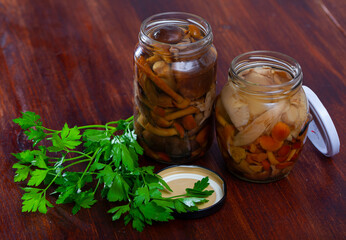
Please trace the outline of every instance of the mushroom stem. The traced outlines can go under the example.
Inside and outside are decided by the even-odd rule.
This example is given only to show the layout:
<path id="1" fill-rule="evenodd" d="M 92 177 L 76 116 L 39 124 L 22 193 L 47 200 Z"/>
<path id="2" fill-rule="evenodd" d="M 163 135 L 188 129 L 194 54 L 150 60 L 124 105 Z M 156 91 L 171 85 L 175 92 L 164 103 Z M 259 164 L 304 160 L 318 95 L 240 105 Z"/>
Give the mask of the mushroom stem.
<path id="1" fill-rule="evenodd" d="M 140 56 L 137 61 L 137 66 L 139 66 L 143 72 L 145 72 L 149 77 L 156 85 L 159 88 L 174 99 L 176 103 L 181 104 L 179 103 L 183 103 L 185 99 L 174 91 L 167 85 L 165 81 L 158 77 L 151 69 L 148 63 L 144 57 L 142 56 Z"/>
<path id="2" fill-rule="evenodd" d="M 165 118 L 167 120 L 172 120 L 180 118 L 187 115 L 199 112 L 199 109 L 195 107 L 191 106 L 190 107 L 174 112 L 166 115 Z"/>

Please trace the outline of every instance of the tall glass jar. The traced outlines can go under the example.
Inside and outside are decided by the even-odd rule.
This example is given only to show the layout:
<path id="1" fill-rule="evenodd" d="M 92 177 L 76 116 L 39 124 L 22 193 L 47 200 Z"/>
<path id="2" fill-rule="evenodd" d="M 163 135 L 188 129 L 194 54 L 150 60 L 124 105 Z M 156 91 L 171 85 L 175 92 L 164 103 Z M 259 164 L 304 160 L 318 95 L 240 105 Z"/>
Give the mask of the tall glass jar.
<path id="1" fill-rule="evenodd" d="M 293 167 L 301 151 L 305 138 L 310 117 L 307 100 L 302 87 L 303 76 L 300 65 L 293 58 L 280 53 L 268 51 L 254 51 L 240 55 L 233 60 L 229 72 L 229 80 L 222 90 L 215 103 L 216 128 L 218 143 L 227 167 L 230 172 L 242 179 L 255 182 L 271 182 L 285 177 Z"/>
<path id="2" fill-rule="evenodd" d="M 211 114 L 213 103 L 215 98 L 216 68 L 217 53 L 213 43 L 213 37 L 211 28 L 207 21 L 195 15 L 184 13 L 162 13 L 148 18 L 142 23 L 139 35 L 139 42 L 136 47 L 134 55 L 135 64 L 134 69 L 135 130 L 146 155 L 158 161 L 172 164 L 185 163 L 196 159 L 204 155 L 211 145 L 213 138 L 213 130 Z"/>

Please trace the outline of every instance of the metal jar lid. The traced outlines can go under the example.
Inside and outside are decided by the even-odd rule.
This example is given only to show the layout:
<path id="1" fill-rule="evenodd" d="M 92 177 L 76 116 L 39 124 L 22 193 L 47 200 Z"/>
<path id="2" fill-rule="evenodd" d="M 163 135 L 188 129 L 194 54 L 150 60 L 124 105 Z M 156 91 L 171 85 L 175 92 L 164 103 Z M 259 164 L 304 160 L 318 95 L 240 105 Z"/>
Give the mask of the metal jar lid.
<path id="1" fill-rule="evenodd" d="M 179 213 L 175 213 L 174 215 L 179 218 L 191 219 L 204 217 L 212 214 L 219 210 L 222 206 L 225 200 L 227 191 L 225 182 L 221 176 L 215 172 L 209 169 L 200 166 L 194 165 L 173 165 L 163 169 L 157 173 L 159 175 L 163 178 L 173 191 L 173 192 L 166 191 L 162 191 L 162 196 L 167 197 L 177 195 L 184 194 L 186 188 L 193 188 L 195 182 L 207 176 L 209 177 L 209 185 L 206 190 L 214 190 L 213 194 L 207 198 L 209 201 L 198 206 L 199 210 L 195 212 Z"/>

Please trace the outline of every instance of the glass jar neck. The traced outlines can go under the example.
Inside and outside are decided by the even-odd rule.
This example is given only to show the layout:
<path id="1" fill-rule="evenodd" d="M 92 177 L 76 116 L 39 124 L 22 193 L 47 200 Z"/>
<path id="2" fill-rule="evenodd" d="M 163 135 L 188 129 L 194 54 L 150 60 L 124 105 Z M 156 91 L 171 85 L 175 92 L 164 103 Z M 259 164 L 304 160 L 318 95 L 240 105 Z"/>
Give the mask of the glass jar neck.
<path id="1" fill-rule="evenodd" d="M 280 98 L 290 96 L 296 93 L 302 87 L 303 74 L 300 66 L 296 60 L 284 54 L 271 51 L 253 51 L 237 56 L 232 62 L 229 71 L 229 78 L 236 87 L 239 90 L 245 93 L 257 96 L 263 98 L 271 98 L 275 97 Z M 251 82 L 240 76 L 240 73 L 248 69 L 259 67 L 269 67 L 278 70 L 285 71 L 291 75 L 292 79 L 286 82 L 279 84 L 268 85 Z"/>
<path id="2" fill-rule="evenodd" d="M 179 51 L 179 57 L 188 57 L 193 56 L 209 49 L 212 44 L 213 40 L 213 36 L 212 32 L 211 27 L 207 21 L 200 17 L 192 14 L 179 12 L 168 12 L 154 15 L 144 20 L 141 26 L 139 36 L 139 44 L 150 52 L 154 51 L 152 50 L 162 49 L 167 51 L 160 51 L 160 54 L 165 55 L 171 55 Z M 156 29 L 163 26 L 174 26 L 182 26 L 195 25 L 203 32 L 204 36 L 203 38 L 191 43 L 183 43 L 173 44 L 165 43 L 155 40 L 149 35 Z"/>

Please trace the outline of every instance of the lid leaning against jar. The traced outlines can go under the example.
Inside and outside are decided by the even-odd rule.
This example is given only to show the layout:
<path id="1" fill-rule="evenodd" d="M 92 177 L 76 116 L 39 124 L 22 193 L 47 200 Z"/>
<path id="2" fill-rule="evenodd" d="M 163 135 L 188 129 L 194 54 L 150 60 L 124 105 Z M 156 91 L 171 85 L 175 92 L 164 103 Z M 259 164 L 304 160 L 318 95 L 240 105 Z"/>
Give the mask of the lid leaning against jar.
<path id="1" fill-rule="evenodd" d="M 313 116 L 313 119 L 309 126 L 307 135 L 310 140 L 319 151 L 327 157 L 331 157 L 339 153 L 340 145 L 340 141 L 336 129 L 332 120 L 326 109 L 317 96 L 311 89 L 306 86 L 302 86 L 305 92 L 309 103 L 311 112 Z"/>

